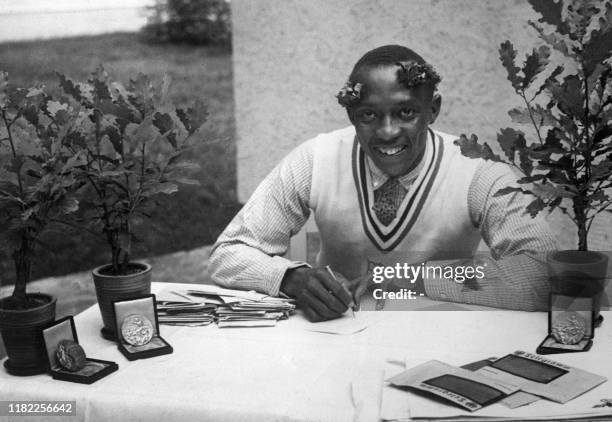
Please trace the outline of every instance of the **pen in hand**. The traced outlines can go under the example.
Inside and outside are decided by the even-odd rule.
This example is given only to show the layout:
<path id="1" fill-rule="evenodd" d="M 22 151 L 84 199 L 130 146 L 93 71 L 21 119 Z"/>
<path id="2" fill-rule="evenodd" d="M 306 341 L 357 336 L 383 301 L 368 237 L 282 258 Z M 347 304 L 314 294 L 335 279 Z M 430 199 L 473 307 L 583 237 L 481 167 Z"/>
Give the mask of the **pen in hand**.
<path id="1" fill-rule="evenodd" d="M 353 308 L 355 305 L 354 300 L 353 302 L 352 296 L 350 292 L 345 285 L 338 280 L 333 272 L 329 266 L 328 264 L 325 268 L 332 278 L 342 286 L 349 295 L 350 298 L 351 296 L 351 301 L 349 305 L 349 310 L 352 317 L 353 318 L 355 318 L 355 314 Z"/>

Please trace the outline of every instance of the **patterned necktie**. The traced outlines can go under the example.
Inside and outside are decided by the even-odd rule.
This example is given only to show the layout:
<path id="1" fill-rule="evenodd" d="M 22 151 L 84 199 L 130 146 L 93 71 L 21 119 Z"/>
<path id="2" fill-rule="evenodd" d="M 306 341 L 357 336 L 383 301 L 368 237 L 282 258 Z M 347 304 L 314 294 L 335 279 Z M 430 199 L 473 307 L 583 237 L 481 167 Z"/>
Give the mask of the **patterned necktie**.
<path id="1" fill-rule="evenodd" d="M 389 178 L 383 185 L 374 192 L 374 198 L 375 200 L 373 208 L 374 211 L 379 220 L 383 225 L 388 226 L 395 217 L 398 210 L 406 194 L 406 190 L 396 178 Z"/>

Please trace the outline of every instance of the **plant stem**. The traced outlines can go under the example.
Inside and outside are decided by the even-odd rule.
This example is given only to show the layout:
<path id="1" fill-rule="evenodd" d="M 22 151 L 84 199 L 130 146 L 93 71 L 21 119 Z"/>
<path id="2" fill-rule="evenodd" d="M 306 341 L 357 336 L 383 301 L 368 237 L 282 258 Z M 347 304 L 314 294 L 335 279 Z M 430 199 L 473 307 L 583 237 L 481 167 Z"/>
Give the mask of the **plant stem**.
<path id="1" fill-rule="evenodd" d="M 17 157 L 16 149 L 15 148 L 14 141 L 10 127 L 12 125 L 8 121 L 5 110 L 2 110 L 2 119 L 7 129 L 7 135 L 10 146 L 12 151 L 13 159 Z M 17 173 L 17 178 L 19 187 L 20 197 L 23 197 L 23 187 L 21 173 L 19 170 Z"/>
<path id="2" fill-rule="evenodd" d="M 580 193 L 573 198 L 573 205 L 575 218 L 575 222 L 577 226 L 578 230 L 578 251 L 588 251 L 588 235 L 587 220 L 585 212 L 586 207 L 585 200 L 582 193 Z"/>
<path id="3" fill-rule="evenodd" d="M 16 276 L 13 296 L 17 303 L 24 304 L 26 299 L 26 288 L 27 284 L 30 280 L 31 274 L 31 249 L 29 240 L 27 237 L 27 233 L 22 233 L 21 246 L 13 252 L 12 256 L 15 266 Z"/>
<path id="4" fill-rule="evenodd" d="M 541 136 L 540 130 L 541 126 L 538 126 L 533 115 L 533 113 L 530 105 L 530 101 L 527 100 L 524 90 L 523 89 L 520 93 L 520 94 L 524 101 L 527 107 L 527 109 L 529 113 L 530 119 L 536 131 L 536 134 L 538 138 L 540 144 L 543 144 L 543 140 Z"/>

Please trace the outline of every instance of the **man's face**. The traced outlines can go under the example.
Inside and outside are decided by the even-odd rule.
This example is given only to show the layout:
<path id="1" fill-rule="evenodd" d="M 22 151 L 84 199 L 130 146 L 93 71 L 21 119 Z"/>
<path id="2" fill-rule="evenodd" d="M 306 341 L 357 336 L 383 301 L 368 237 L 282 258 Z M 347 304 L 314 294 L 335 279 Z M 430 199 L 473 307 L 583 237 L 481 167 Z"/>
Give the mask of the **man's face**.
<path id="1" fill-rule="evenodd" d="M 365 153 L 371 158 L 376 166 L 389 176 L 397 177 L 407 173 L 416 167 L 423 155 L 426 146 L 428 125 L 433 123 L 439 112 L 441 100 L 439 95 L 434 95 L 432 87 L 422 85 L 409 89 L 398 83 L 397 78 L 398 66 L 379 66 L 359 71 L 354 81 L 364 85 L 360 102 L 350 110 L 351 120 L 356 129 L 358 140 Z"/>

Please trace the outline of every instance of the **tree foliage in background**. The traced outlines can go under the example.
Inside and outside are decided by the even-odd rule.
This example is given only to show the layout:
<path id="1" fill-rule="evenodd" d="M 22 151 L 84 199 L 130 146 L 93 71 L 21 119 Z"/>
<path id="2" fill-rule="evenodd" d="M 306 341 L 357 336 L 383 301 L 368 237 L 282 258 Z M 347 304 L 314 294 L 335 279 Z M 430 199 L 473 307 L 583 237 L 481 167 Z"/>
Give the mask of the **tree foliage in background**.
<path id="1" fill-rule="evenodd" d="M 502 188 L 494 196 L 518 192 L 535 197 L 525 210 L 534 216 L 544 209 L 558 209 L 570 217 L 577 227 L 578 250 L 588 251 L 588 232 L 596 215 L 604 211 L 611 212 L 612 160 L 612 2 L 608 0 L 568 0 L 555 2 L 551 0 L 528 0 L 531 5 L 541 16 L 539 23 L 529 22 L 547 44 L 533 49 L 520 68 L 515 62 L 517 53 L 510 40 L 501 44 L 499 53 L 509 81 L 525 105 L 508 111 L 512 121 L 517 124 L 530 125 L 536 136 L 529 142 L 525 133 L 514 128 L 504 128 L 498 133 L 497 140 L 504 156 L 496 155 L 486 143 L 480 144 L 475 134 L 469 139 L 464 135 L 458 142 L 464 155 L 474 158 L 478 157 L 509 164 L 524 175 L 518 181 L 519 186 Z M 550 66 L 551 47 L 563 57 L 563 65 Z"/>
<path id="2" fill-rule="evenodd" d="M 143 28 L 142 33 L 145 40 L 153 42 L 178 42 L 196 44 L 210 44 L 231 45 L 231 30 L 230 7 L 228 0 L 156 0 L 155 4 L 148 8 L 149 13 L 147 25 Z"/>

